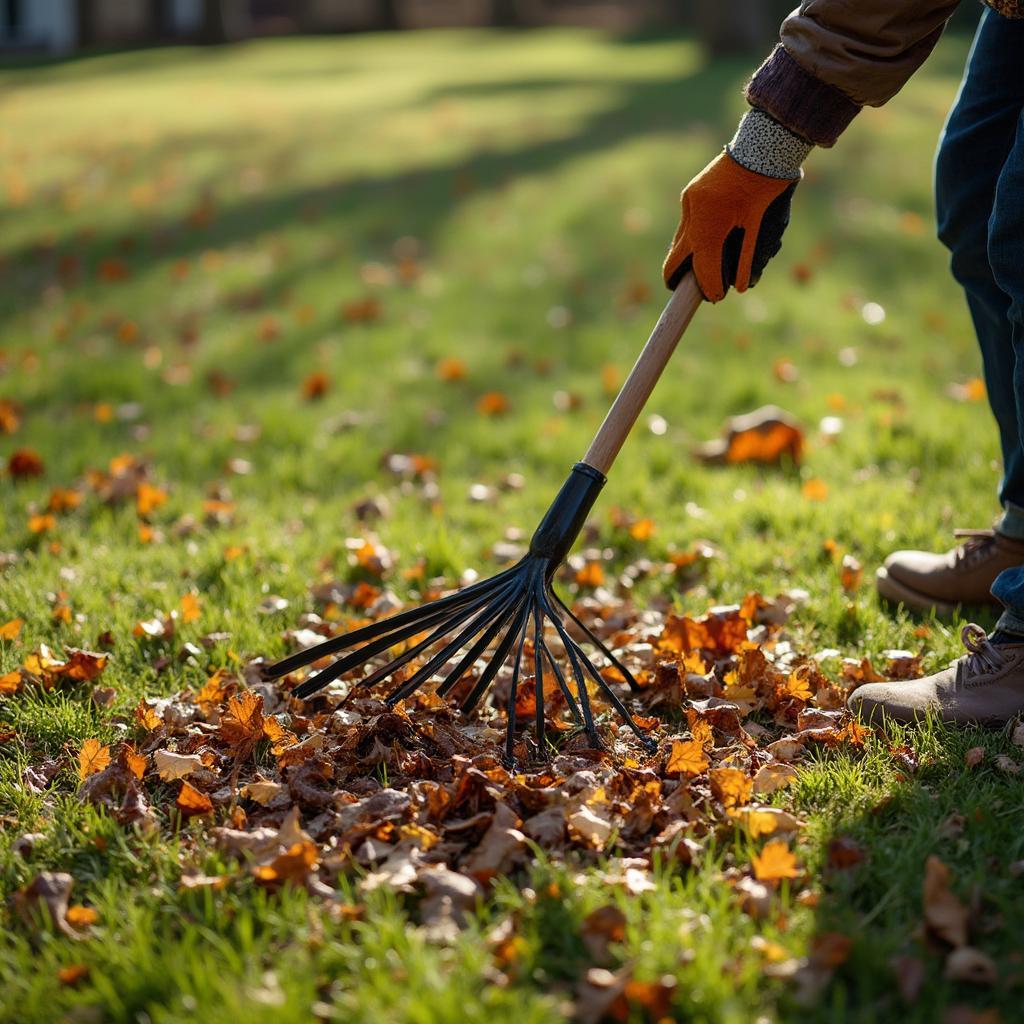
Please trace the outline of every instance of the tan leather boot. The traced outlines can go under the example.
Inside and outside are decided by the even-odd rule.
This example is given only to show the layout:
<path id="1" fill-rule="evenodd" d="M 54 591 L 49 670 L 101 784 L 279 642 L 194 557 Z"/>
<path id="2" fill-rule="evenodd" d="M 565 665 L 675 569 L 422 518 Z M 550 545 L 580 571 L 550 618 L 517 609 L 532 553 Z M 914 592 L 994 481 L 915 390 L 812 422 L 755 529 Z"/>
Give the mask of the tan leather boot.
<path id="1" fill-rule="evenodd" d="M 880 724 L 885 716 L 908 724 L 931 713 L 948 723 L 965 724 L 1001 725 L 1024 712 L 1024 644 L 991 644 L 981 626 L 969 624 L 962 628 L 961 637 L 968 652 L 941 672 L 915 680 L 866 684 L 854 690 L 848 699 L 848 706 L 863 719 Z"/>
<path id="2" fill-rule="evenodd" d="M 1024 565 L 1024 542 L 1012 539 L 992 530 L 956 530 L 955 536 L 964 538 L 964 542 L 953 549 L 942 554 L 908 550 L 897 551 L 888 557 L 883 567 L 876 571 L 876 585 L 880 596 L 887 600 L 917 610 L 951 614 L 958 605 L 980 605 L 999 604 L 990 593 L 991 584 L 1003 569 Z"/>

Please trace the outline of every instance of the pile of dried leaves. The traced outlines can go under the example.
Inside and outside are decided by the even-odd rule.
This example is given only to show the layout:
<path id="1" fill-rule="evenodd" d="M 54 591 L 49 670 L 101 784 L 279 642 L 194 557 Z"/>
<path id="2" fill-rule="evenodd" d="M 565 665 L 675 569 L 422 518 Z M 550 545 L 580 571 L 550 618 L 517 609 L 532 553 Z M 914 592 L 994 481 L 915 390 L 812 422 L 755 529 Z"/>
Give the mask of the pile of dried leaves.
<path id="1" fill-rule="evenodd" d="M 564 701 L 554 678 L 543 680 L 548 718 L 559 725 L 558 747 L 541 756 L 524 733 L 517 748 L 518 768 L 501 762 L 505 719 L 495 710 L 468 719 L 428 691 L 392 709 L 345 677 L 308 704 L 289 697 L 300 675 L 273 684 L 262 679 L 260 659 L 234 675 L 220 668 L 199 688 L 138 704 L 130 720 L 119 720 L 127 738 L 112 747 L 90 739 L 74 754 L 82 798 L 105 807 L 124 825 L 148 829 L 176 827 L 183 818 L 209 821 L 209 837 L 237 866 L 214 877 L 186 864 L 181 880 L 183 888 L 221 887 L 249 879 L 261 886 L 300 885 L 330 900 L 339 874 L 357 874 L 361 892 L 382 886 L 427 894 L 420 908 L 425 924 L 440 936 L 452 932 L 492 879 L 526 865 L 535 846 L 552 858 L 591 861 L 612 851 L 620 857 L 615 881 L 634 894 L 652 888 L 649 871 L 656 853 L 682 866 L 697 861 L 715 834 L 741 829 L 763 844 L 750 865 L 731 865 L 726 878 L 747 913 L 769 914 L 775 887 L 785 879 L 799 885 L 804 873 L 789 843 L 802 823 L 768 799 L 797 778 L 795 765 L 811 746 L 862 745 L 866 732 L 842 710 L 847 689 L 875 675 L 866 662 L 844 662 L 839 678 L 828 678 L 818 660 L 797 653 L 783 631 L 800 593 L 767 600 L 753 593 L 739 606 L 716 608 L 697 618 L 637 609 L 598 590 L 575 604 L 575 611 L 620 655 L 642 686 L 631 702 L 638 719 L 658 742 L 658 752 L 648 753 L 593 694 L 608 746 L 592 750 L 564 717 Z M 63 659 L 43 648 L 3 679 L 9 694 L 24 686 L 69 686 L 97 681 L 108 655 L 72 650 Z M 22 784 L 39 793 L 59 783 L 60 759 L 29 767 Z M 306 616 L 306 628 L 286 635 L 292 644 L 309 644 L 339 629 L 316 616 Z M 531 720 L 535 688 L 527 676 L 517 696 L 521 721 Z M 319 594 L 324 602 L 364 603 L 359 586 Z M 511 673 L 497 678 L 495 707 L 503 707 Z"/>

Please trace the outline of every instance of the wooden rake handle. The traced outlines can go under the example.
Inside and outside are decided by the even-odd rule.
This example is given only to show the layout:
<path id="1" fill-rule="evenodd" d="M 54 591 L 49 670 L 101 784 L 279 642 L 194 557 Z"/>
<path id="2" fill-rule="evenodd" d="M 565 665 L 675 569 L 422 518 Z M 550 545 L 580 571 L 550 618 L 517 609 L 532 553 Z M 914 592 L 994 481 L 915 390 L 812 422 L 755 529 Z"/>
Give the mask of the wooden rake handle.
<path id="1" fill-rule="evenodd" d="M 627 379 L 620 390 L 582 461 L 607 476 L 609 470 L 676 348 L 678 343 L 704 298 L 691 272 L 685 276 L 670 297 Z"/>

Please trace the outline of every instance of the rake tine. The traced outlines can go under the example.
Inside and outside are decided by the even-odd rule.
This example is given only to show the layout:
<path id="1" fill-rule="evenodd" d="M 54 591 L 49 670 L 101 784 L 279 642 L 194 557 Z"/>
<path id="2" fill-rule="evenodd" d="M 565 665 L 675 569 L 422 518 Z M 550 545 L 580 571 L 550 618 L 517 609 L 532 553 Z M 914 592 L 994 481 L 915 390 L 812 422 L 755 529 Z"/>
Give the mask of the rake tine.
<path id="1" fill-rule="evenodd" d="M 590 740 L 598 747 L 603 746 L 596 728 L 590 703 L 586 676 L 581 666 L 572 642 L 560 618 L 553 609 L 545 596 L 544 601 L 545 609 L 561 638 L 568 654 L 576 684 L 579 703 L 583 713 L 585 729 Z"/>
<path id="2" fill-rule="evenodd" d="M 427 604 L 415 607 L 330 639 L 294 654 L 266 668 L 265 672 L 268 678 L 278 678 L 322 658 L 411 625 L 425 621 L 430 625 L 449 610 L 462 605 L 486 592 L 490 594 L 508 580 L 511 569 Z"/>
<path id="3" fill-rule="evenodd" d="M 623 718 L 634 733 L 649 750 L 656 748 L 656 744 L 639 727 L 628 710 L 578 644 L 570 636 L 570 642 L 585 669 L 588 671 L 598 686 L 608 699 L 615 709 Z"/>
<path id="4" fill-rule="evenodd" d="M 533 606 L 534 624 L 535 704 L 535 734 L 539 751 L 543 754 L 545 747 L 545 715 L 543 685 L 543 631 L 541 609 L 535 602 Z"/>
<path id="5" fill-rule="evenodd" d="M 368 661 L 397 643 L 423 632 L 425 625 L 434 625 L 440 618 L 440 624 L 429 636 L 389 662 L 383 675 L 378 671 L 357 683 L 362 686 L 367 687 L 403 665 L 438 640 L 447 632 L 460 625 L 484 604 L 492 599 L 489 593 L 477 597 L 470 605 L 405 627 L 378 639 L 345 656 L 304 682 L 294 690 L 295 696 L 302 698 L 316 692 L 351 669 Z"/>
<path id="6" fill-rule="evenodd" d="M 508 624 L 513 616 L 518 614 L 519 618 L 506 631 L 493 656 L 470 693 L 462 703 L 461 708 L 464 713 L 472 711 L 507 657 L 515 637 L 522 627 L 522 623 L 528 620 L 530 606 L 529 595 L 525 595 L 519 606 L 509 611 L 502 621 L 502 626 Z"/>
<path id="7" fill-rule="evenodd" d="M 518 631 L 519 636 L 517 644 L 510 689 L 507 701 L 507 709 L 506 754 L 505 759 L 507 764 L 510 768 L 515 766 L 514 745 L 516 722 L 516 702 L 525 634 L 528 626 L 528 619 L 524 616 L 521 627 Z"/>
<path id="8" fill-rule="evenodd" d="M 632 675 L 610 650 L 604 642 L 591 631 L 561 599 L 551 586 L 548 586 L 547 591 L 557 604 L 598 648 L 611 663 L 624 677 L 631 691 L 638 692 L 641 688 Z"/>
<path id="9" fill-rule="evenodd" d="M 513 593 L 496 612 L 494 620 L 438 687 L 437 695 L 443 698 L 449 694 L 472 664 L 478 659 L 492 642 L 500 630 L 507 614 L 515 602 L 515 596 Z"/>
<path id="10" fill-rule="evenodd" d="M 576 724 L 582 727 L 584 723 L 580 710 L 568 686 L 565 676 L 553 655 L 544 637 L 542 628 L 541 639 L 541 648 L 556 679 L 558 686 L 566 700 L 571 714 Z M 548 606 L 543 597 L 543 589 L 539 587 L 537 605 L 544 615 L 548 615 Z"/>
<path id="11" fill-rule="evenodd" d="M 396 688 L 385 700 L 391 707 L 409 696 L 443 666 L 475 636 L 496 616 L 500 617 L 514 599 L 514 591 L 510 594 L 511 588 L 506 588 L 499 599 L 502 603 L 497 611 L 489 607 L 477 615 L 469 625 L 425 664 L 418 669 L 415 674 Z M 390 673 L 393 662 L 373 675 L 381 678 Z M 378 679 L 373 677 L 365 682 L 367 686 L 373 685 Z"/>

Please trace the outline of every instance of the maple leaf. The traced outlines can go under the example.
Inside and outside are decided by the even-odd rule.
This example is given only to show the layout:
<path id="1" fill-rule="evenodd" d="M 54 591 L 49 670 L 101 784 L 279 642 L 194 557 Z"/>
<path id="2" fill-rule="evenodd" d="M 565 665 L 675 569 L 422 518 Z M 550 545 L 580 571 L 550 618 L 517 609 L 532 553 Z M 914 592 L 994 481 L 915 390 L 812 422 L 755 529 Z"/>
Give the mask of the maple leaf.
<path id="1" fill-rule="evenodd" d="M 108 655 L 74 648 L 67 648 L 68 659 L 60 670 L 60 674 L 72 680 L 90 682 L 95 680 L 104 670 L 108 661 Z"/>
<path id="2" fill-rule="evenodd" d="M 813 697 L 813 692 L 805 675 L 798 671 L 792 671 L 781 689 L 785 696 L 790 697 L 805 702 L 809 700 Z"/>
<path id="3" fill-rule="evenodd" d="M 141 729 L 148 732 L 157 729 L 162 723 L 162 719 L 145 699 L 141 699 L 134 710 L 134 716 L 137 726 Z"/>
<path id="4" fill-rule="evenodd" d="M 797 878 L 800 874 L 795 856 L 790 850 L 787 843 L 781 840 L 772 840 L 767 843 L 760 854 L 755 854 L 752 859 L 755 878 L 759 881 L 766 882 L 776 882 L 786 879 Z"/>
<path id="5" fill-rule="evenodd" d="M 235 748 L 238 756 L 245 757 L 262 736 L 264 725 L 262 696 L 248 689 L 230 698 L 220 723 L 219 731 L 222 740 L 231 747 Z"/>
<path id="6" fill-rule="evenodd" d="M 183 817 L 201 816 L 213 813 L 213 806 L 208 796 L 194 788 L 187 781 L 183 781 L 181 789 L 176 800 L 176 805 Z"/>
<path id="7" fill-rule="evenodd" d="M 698 775 L 705 771 L 710 764 L 704 753 L 704 748 L 701 742 L 695 739 L 688 741 L 673 741 L 665 768 L 666 772 L 679 774 Z"/>
<path id="8" fill-rule="evenodd" d="M 83 781 L 88 777 L 107 768 L 111 762 L 111 758 L 109 746 L 103 745 L 97 740 L 91 738 L 84 741 L 77 757 L 79 779 Z"/>
<path id="9" fill-rule="evenodd" d="M 225 698 L 228 688 L 225 684 L 226 672 L 223 668 L 218 668 L 206 681 L 196 696 L 196 703 L 207 712 L 212 708 L 221 703 Z"/>
<path id="10" fill-rule="evenodd" d="M 271 742 L 271 750 L 273 754 L 279 755 L 298 742 L 297 737 L 287 729 L 274 717 L 269 717 L 264 719 L 262 728 L 263 736 Z"/>

